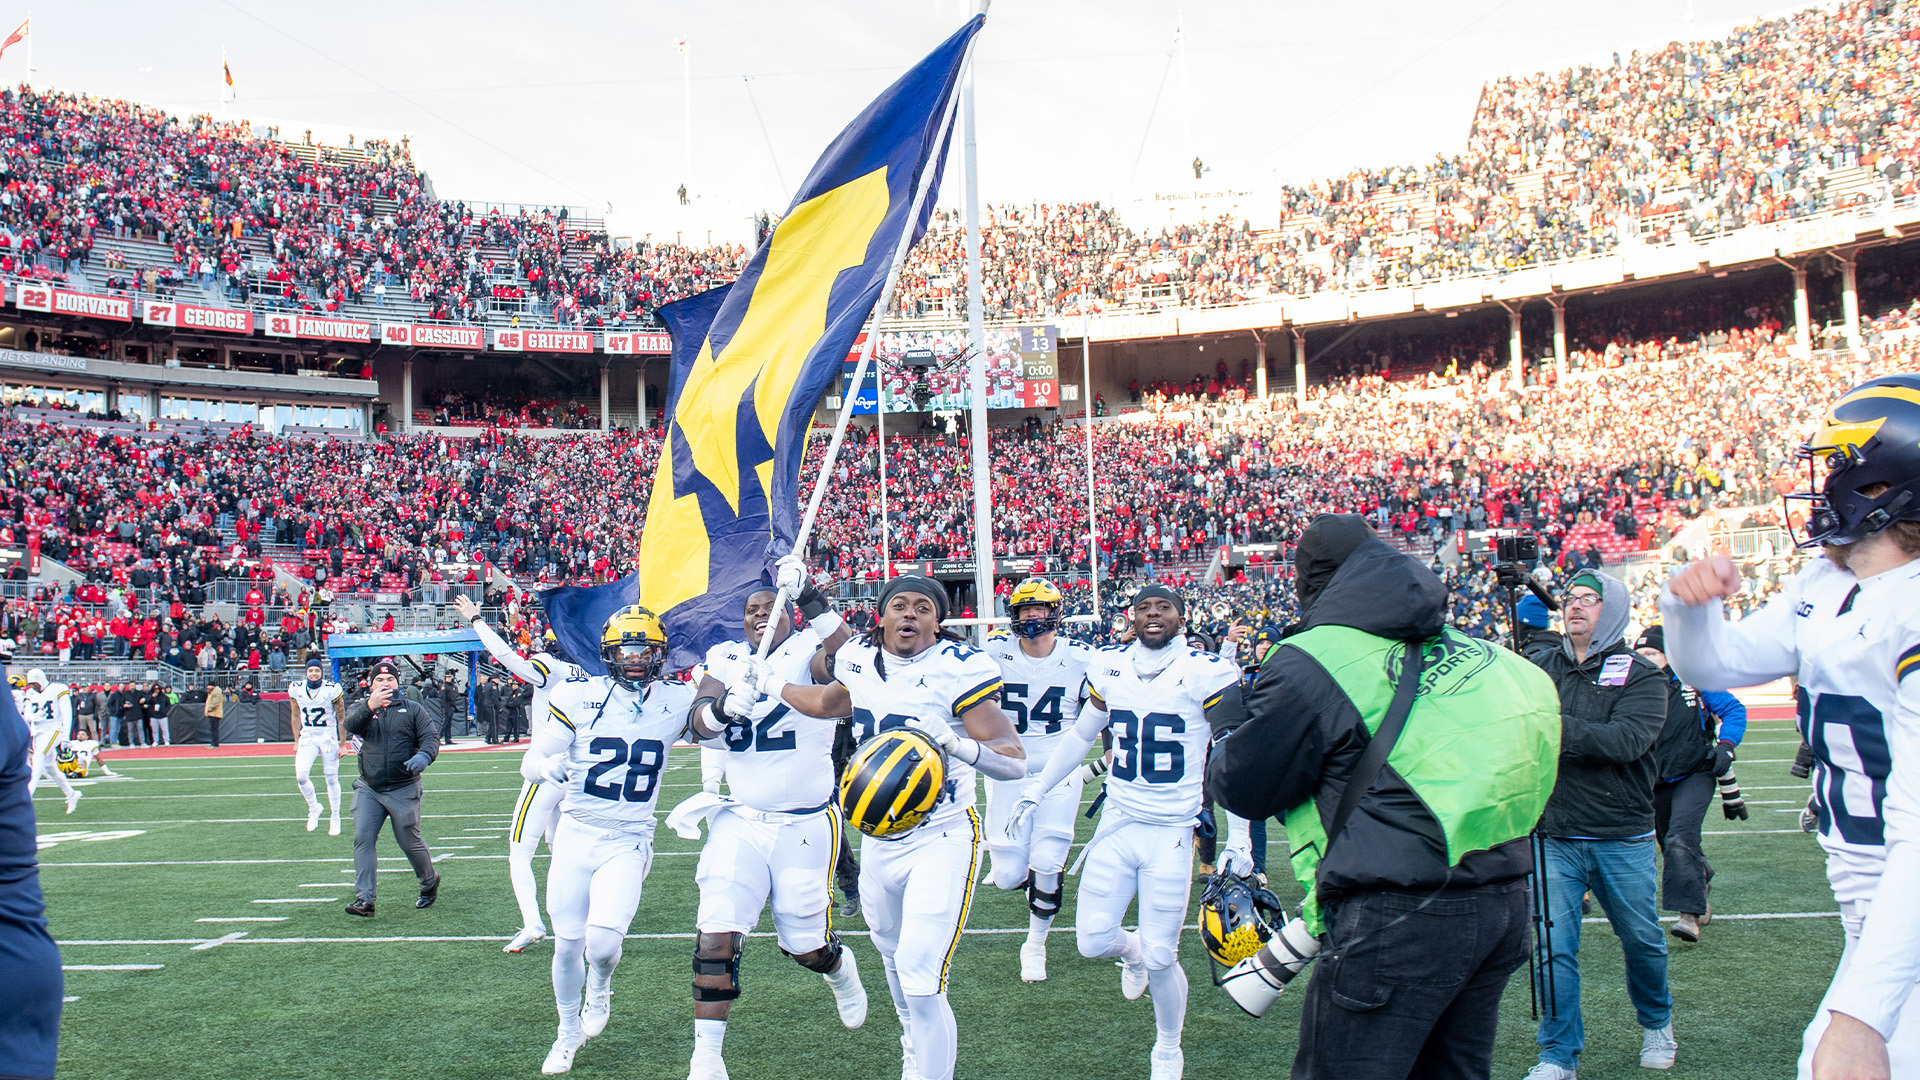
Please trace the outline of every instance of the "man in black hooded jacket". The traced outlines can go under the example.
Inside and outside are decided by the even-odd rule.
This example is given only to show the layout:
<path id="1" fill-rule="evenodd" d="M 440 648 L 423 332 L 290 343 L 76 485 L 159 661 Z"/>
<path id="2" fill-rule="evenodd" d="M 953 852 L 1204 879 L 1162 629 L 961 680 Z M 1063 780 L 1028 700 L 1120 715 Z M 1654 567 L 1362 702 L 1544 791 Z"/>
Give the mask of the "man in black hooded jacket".
<path id="1" fill-rule="evenodd" d="M 1499 1002 L 1509 977 L 1526 960 L 1530 910 L 1525 878 L 1533 866 L 1527 836 L 1553 788 L 1560 724 L 1551 682 L 1519 656 L 1444 627 L 1445 589 L 1431 571 L 1382 542 L 1357 514 L 1317 517 L 1303 533 L 1294 565 L 1302 616 L 1265 660 L 1248 697 L 1245 722 L 1234 728 L 1218 717 L 1207 782 L 1214 799 L 1236 814 L 1254 818 L 1285 814 L 1295 873 L 1308 892 L 1301 919 L 1323 942 L 1303 1011 L 1293 1077 L 1485 1077 L 1489 1070 Z M 1412 647 L 1423 650 L 1417 693 L 1393 748 L 1343 826 L 1335 822 L 1342 796 L 1386 716 Z"/>

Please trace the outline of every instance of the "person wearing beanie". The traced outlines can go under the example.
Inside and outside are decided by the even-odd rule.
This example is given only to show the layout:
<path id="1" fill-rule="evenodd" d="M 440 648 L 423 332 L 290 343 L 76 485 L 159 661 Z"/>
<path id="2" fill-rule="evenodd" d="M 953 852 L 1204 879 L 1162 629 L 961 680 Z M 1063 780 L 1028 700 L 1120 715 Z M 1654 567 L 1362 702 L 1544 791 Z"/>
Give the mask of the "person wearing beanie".
<path id="1" fill-rule="evenodd" d="M 1746 725 L 1746 707 L 1728 691 L 1699 691 L 1682 683 L 1668 667 L 1663 626 L 1656 625 L 1646 628 L 1635 641 L 1635 651 L 1667 672 L 1667 721 L 1654 745 L 1656 776 L 1654 795 L 1656 841 L 1663 855 L 1662 907 L 1679 914 L 1671 933 L 1682 941 L 1697 941 L 1712 912 L 1707 898 L 1713 871 L 1702 850 L 1701 832 L 1719 778 L 1729 774 Z M 1743 802 L 1736 808 L 1728 803 L 1728 817 L 1747 817 Z"/>
<path id="2" fill-rule="evenodd" d="M 376 845 L 381 826 L 391 818 L 394 837 L 416 874 L 421 889 L 415 907 L 426 908 L 435 903 L 440 880 L 420 831 L 422 796 L 421 774 L 436 759 L 441 741 L 432 718 L 423 706 L 401 695 L 399 666 L 389 660 L 380 660 L 372 670 L 368 697 L 351 705 L 341 724 L 342 733 L 363 739 L 357 758 L 360 775 L 355 781 L 352 814 L 354 827 L 355 900 L 344 909 L 350 914 L 367 918 L 374 915 L 377 858 Z"/>
<path id="3" fill-rule="evenodd" d="M 1588 568 L 1573 575 L 1560 601 L 1565 634 L 1558 647 L 1539 646 L 1527 656 L 1551 677 L 1559 693 L 1562 730 L 1558 780 L 1538 827 L 1544 860 L 1540 875 L 1552 922 L 1548 983 L 1553 999 L 1538 1024 L 1539 1061 L 1528 1080 L 1573 1080 L 1584 1045 L 1578 958 L 1583 898 L 1590 890 L 1598 900 L 1623 948 L 1628 994 L 1643 1033 L 1640 1063 L 1646 1068 L 1670 1069 L 1676 1058 L 1666 940 L 1657 916 L 1654 791 L 1656 776 L 1654 745 L 1667 719 L 1667 681 L 1659 666 L 1635 653 L 1625 639 L 1632 604 L 1626 583 L 1602 571 Z"/>
<path id="4" fill-rule="evenodd" d="M 1487 1076 L 1501 998 L 1512 973 L 1526 962 L 1530 903 L 1526 878 L 1534 866 L 1528 836 L 1553 790 L 1560 743 L 1559 709 L 1551 681 L 1519 655 L 1446 627 L 1446 589 L 1429 568 L 1383 542 L 1358 515 L 1323 515 L 1304 529 L 1296 555 L 1299 618 L 1264 661 L 1247 697 L 1244 718 L 1208 716 L 1214 733 L 1206 787 L 1223 809 L 1252 819 L 1284 815 L 1295 875 L 1308 894 L 1300 915 L 1222 981 L 1240 1007 L 1259 1016 L 1317 952 L 1328 956 L 1306 987 L 1293 1075 L 1332 1077 Z"/>
<path id="5" fill-rule="evenodd" d="M 1515 609 L 1519 627 L 1515 650 L 1524 655 L 1544 646 L 1558 647 L 1562 636 L 1551 628 L 1551 613 L 1545 604 L 1528 589 L 1519 599 Z"/>

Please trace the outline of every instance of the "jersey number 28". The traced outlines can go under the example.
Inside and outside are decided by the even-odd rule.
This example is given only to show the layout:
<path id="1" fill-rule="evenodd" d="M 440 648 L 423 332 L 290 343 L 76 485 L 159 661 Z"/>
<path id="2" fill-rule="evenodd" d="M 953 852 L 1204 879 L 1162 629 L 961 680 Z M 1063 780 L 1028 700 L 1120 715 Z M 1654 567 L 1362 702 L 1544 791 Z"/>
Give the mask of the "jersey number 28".
<path id="1" fill-rule="evenodd" d="M 1111 713 L 1111 726 L 1115 733 L 1115 754 L 1111 769 L 1112 777 L 1126 781 L 1138 779 L 1155 784 L 1176 784 L 1184 775 L 1184 744 L 1168 737 L 1185 733 L 1185 720 L 1173 714 L 1153 713 L 1139 716 L 1128 710 L 1116 710 Z"/>
<path id="2" fill-rule="evenodd" d="M 665 756 L 665 745 L 659 740 L 641 739 L 630 742 L 616 737 L 597 737 L 589 745 L 589 752 L 597 757 L 610 753 L 609 757 L 596 763 L 588 769 L 583 785 L 584 794 L 612 801 L 645 802 L 653 797 Z M 603 782 L 600 778 L 623 765 L 627 766 L 622 782 L 610 780 Z"/>

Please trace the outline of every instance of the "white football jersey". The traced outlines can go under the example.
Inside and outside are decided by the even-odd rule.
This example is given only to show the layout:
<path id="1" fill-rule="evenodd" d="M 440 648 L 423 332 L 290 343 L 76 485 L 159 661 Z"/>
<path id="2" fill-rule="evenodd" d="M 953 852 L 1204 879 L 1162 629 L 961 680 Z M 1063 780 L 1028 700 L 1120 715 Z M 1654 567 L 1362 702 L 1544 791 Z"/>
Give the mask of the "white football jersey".
<path id="1" fill-rule="evenodd" d="M 931 723 L 946 723 L 956 734 L 966 735 L 959 715 L 1002 690 L 1003 678 L 997 664 L 985 652 L 964 643 L 943 640 L 911 658 L 880 654 L 881 648 L 854 637 L 834 653 L 834 676 L 848 691 L 853 705 L 853 735 L 860 743 L 882 731 L 908 726 L 910 717 Z M 951 798 L 942 801 L 928 820 L 937 827 L 963 815 L 975 805 L 975 769 L 964 763 L 950 758 L 948 784 Z"/>
<path id="2" fill-rule="evenodd" d="M 534 654 L 527 663 L 539 676 L 539 682 L 528 680 L 533 689 L 528 707 L 529 735 L 538 734 L 548 718 L 551 699 L 555 688 L 569 680 L 586 680 L 590 677 L 583 667 L 549 653 L 543 652 Z"/>
<path id="3" fill-rule="evenodd" d="M 1021 649 L 1020 640 L 1010 635 L 990 638 L 984 651 L 999 665 L 1004 680 L 1002 708 L 1011 718 L 1025 750 L 1029 775 L 1038 775 L 1043 769 L 1060 732 L 1072 726 L 1078 717 L 1087 670 L 1094 654 L 1092 648 L 1083 642 L 1056 634 L 1051 651 L 1044 657 L 1031 657 Z"/>
<path id="4" fill-rule="evenodd" d="M 643 695 L 628 691 L 606 676 L 560 682 L 549 700 L 549 723 L 533 738 L 532 751 L 544 756 L 565 752 L 568 758 L 568 777 L 562 810 L 588 826 L 652 835 L 655 823 L 654 810 L 670 747 L 685 733 L 694 688 L 678 681 L 654 681 Z"/>
<path id="5" fill-rule="evenodd" d="M 832 754 L 836 723 L 800 714 L 782 701 L 762 697 L 750 712 L 751 727 L 731 729 L 707 746 L 726 750 L 725 775 L 731 797 L 747 806 L 766 811 L 795 811 L 822 808 L 832 799 L 835 779 Z M 825 636 L 812 627 L 795 631 L 768 655 L 767 663 L 778 676 L 796 685 L 814 685 L 809 663 Z M 723 684 L 734 685 L 744 680 L 756 650 L 744 640 L 718 643 L 706 654 L 705 672 Z"/>
<path id="6" fill-rule="evenodd" d="M 343 694 L 341 686 L 331 681 L 323 681 L 318 688 L 310 688 L 308 682 L 303 679 L 290 684 L 288 692 L 300 721 L 300 742 L 338 742 L 338 730 L 335 703 Z"/>
<path id="7" fill-rule="evenodd" d="M 1140 822 L 1181 826 L 1195 822 L 1202 808 L 1205 770 L 1211 732 L 1204 711 L 1239 681 L 1240 671 L 1217 655 L 1184 645 L 1171 646 L 1182 651 L 1154 677 L 1142 678 L 1135 669 L 1130 644 L 1103 647 L 1094 654 L 1086 677 L 1087 701 L 1094 707 L 1106 711 L 1114 738 L 1114 756 L 1105 789 L 1109 806 Z"/>
<path id="8" fill-rule="evenodd" d="M 22 715 L 30 730 L 36 736 L 49 731 L 69 731 L 72 723 L 72 698 L 70 688 L 64 683 L 52 682 L 37 691 L 29 687 L 25 691 L 21 705 Z"/>
<path id="9" fill-rule="evenodd" d="M 1908 685 L 1903 679 L 1920 671 L 1920 560 L 1862 580 L 1821 556 L 1810 561 L 1765 607 L 1740 621 L 1723 624 L 1724 641 L 1716 658 L 1695 657 L 1689 646 L 1698 635 L 1675 635 L 1673 627 L 1717 616 L 1707 606 L 1689 609 L 1662 595 L 1671 658 L 1678 674 L 1708 676 L 1707 689 L 1731 678 L 1731 686 L 1752 685 L 1790 674 L 1797 678 L 1798 727 L 1817 757 L 1812 779 L 1820 843 L 1829 856 L 1828 877 L 1840 902 L 1872 898 L 1885 856 L 1888 785 L 1896 743 L 1912 739 L 1920 700 L 1920 680 Z M 1697 665 L 1718 661 L 1713 670 L 1699 671 Z M 1907 687 L 1907 708 L 1900 709 L 1903 686 Z"/>

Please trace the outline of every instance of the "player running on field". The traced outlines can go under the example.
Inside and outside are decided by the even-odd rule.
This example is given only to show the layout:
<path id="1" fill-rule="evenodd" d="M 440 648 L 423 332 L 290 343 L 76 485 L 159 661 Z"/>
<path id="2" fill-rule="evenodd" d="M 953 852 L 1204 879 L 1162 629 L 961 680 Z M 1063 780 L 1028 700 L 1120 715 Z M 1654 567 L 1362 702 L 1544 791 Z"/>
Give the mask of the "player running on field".
<path id="1" fill-rule="evenodd" d="M 65 683 L 50 682 L 42 670 L 36 668 L 28 671 L 25 680 L 25 693 L 20 696 L 20 705 L 31 736 L 29 794 L 36 790 L 44 774 L 50 774 L 65 795 L 67 814 L 73 813 L 81 796 L 54 759 L 54 745 L 69 735 L 73 722 L 71 690 Z"/>
<path id="2" fill-rule="evenodd" d="M 315 831 L 322 811 L 309 776 L 317 756 L 321 761 L 326 788 L 329 814 L 329 835 L 336 836 L 341 833 L 339 764 L 340 750 L 336 704 L 344 693 L 339 684 L 325 679 L 323 665 L 317 659 L 306 664 L 304 680 L 291 683 L 287 690 L 293 706 L 293 734 L 297 744 L 295 767 L 296 786 L 308 806 L 307 831 Z"/>
<path id="3" fill-rule="evenodd" d="M 1839 904 L 1846 942 L 1833 981 L 1804 1035 L 1799 1074 L 1802 1078 L 1920 1076 L 1920 1013 L 1914 992 L 1920 972 L 1920 730 L 1920 669 L 1920 375 L 1904 374 L 1869 380 L 1840 397 L 1800 456 L 1827 474 L 1812 491 L 1791 497 L 1810 503 L 1803 546 L 1822 549 L 1765 606 L 1736 623 L 1725 620 L 1722 600 L 1740 590 L 1742 579 L 1730 560 L 1722 556 L 1693 563 L 1672 577 L 1660 598 L 1667 656 L 1677 677 L 1701 690 L 1724 690 L 1796 676 L 1800 732 L 1814 750 L 1814 808 L 1831 887 Z"/>
<path id="4" fill-rule="evenodd" d="M 1083 957 L 1119 959 L 1124 997 L 1132 1001 L 1151 988 L 1157 1036 L 1151 1054 L 1152 1080 L 1180 1080 L 1184 1068 L 1181 1042 L 1189 985 L 1177 956 L 1180 933 L 1186 921 L 1193 877 L 1192 836 L 1202 808 L 1206 758 L 1211 737 L 1210 711 L 1243 712 L 1238 669 L 1214 653 L 1191 647 L 1184 636 L 1185 602 L 1172 588 L 1152 583 L 1135 593 L 1130 611 L 1134 642 L 1100 648 L 1086 674 L 1086 705 L 1073 727 L 1061 734 L 1039 777 L 1027 785 L 1009 819 L 1009 833 L 1016 838 L 1027 836 L 1042 805 L 1078 768 L 1102 730 L 1113 728 L 1114 752 L 1100 824 L 1082 855 L 1085 866 L 1078 894 L 1077 944 Z M 1228 813 L 1229 840 L 1220 862 L 1225 873 L 1245 875 L 1253 870 L 1246 822 Z M 1138 931 L 1123 930 L 1124 915 L 1138 897 Z"/>
<path id="5" fill-rule="evenodd" d="M 727 1080 L 722 1050 L 731 1004 L 739 995 L 739 959 L 744 935 L 756 928 L 770 900 L 777 945 L 803 967 L 821 975 L 833 993 L 843 1025 L 858 1029 L 867 1014 L 867 994 L 858 977 L 855 957 L 830 930 L 832 874 L 844 825 L 833 802 L 832 748 L 837 722 L 810 717 L 781 702 L 752 693 L 747 677 L 762 635 L 773 634 L 767 665 L 789 683 L 811 686 L 810 663 L 816 650 L 838 648 L 850 633 L 821 591 L 808 580 L 796 604 L 810 623 L 796 632 L 787 613 L 773 619 L 774 588 L 751 591 L 744 604 L 745 640 L 719 643 L 708 651 L 692 717 L 693 733 L 724 752 L 728 797 L 705 792 L 681 803 L 667 822 L 689 840 L 698 836 L 696 820 L 705 817 L 709 830 L 695 876 L 700 892 L 694 965 L 695 1037 L 690 1080 Z"/>
<path id="6" fill-rule="evenodd" d="M 990 881 L 1001 890 L 1026 889 L 1030 908 L 1028 935 L 1020 950 L 1021 980 L 1033 983 L 1046 980 L 1046 936 L 1061 907 L 1063 874 L 1080 804 L 1084 770 L 1076 769 L 1067 781 L 1053 788 L 1035 811 L 1030 832 L 1021 838 L 1006 833 L 1007 819 L 1030 777 L 1038 776 L 1063 731 L 1072 727 L 1079 715 L 1082 689 L 1093 650 L 1086 644 L 1060 635 L 1061 590 L 1043 578 L 1021 581 L 1009 595 L 1010 635 L 990 638 L 985 651 L 998 664 L 1004 679 L 1002 709 L 1012 717 L 1026 754 L 1027 776 L 1011 781 L 988 779 L 985 839 L 992 858 Z M 1103 762 L 1092 768 L 1093 776 L 1106 769 Z"/>
<path id="7" fill-rule="evenodd" d="M 562 815 L 554 834 L 546 900 L 555 944 L 552 977 L 559 1019 L 558 1035 L 541 1068 L 548 1075 L 569 1072 L 580 1045 L 605 1029 L 610 1014 L 611 979 L 653 858 L 654 810 L 669 748 L 685 733 L 693 688 L 661 677 L 667 654 L 667 638 L 657 615 L 637 605 L 622 608 L 607 620 L 601 633 L 601 655 L 610 675 L 565 681 L 550 695 L 548 720 L 523 758 L 521 772 L 527 781 L 563 787 Z"/>
<path id="8" fill-rule="evenodd" d="M 911 575 L 890 580 L 880 593 L 877 628 L 840 646 L 833 654 L 817 654 L 812 674 L 817 686 L 790 683 L 774 671 L 756 672 L 757 689 L 811 716 L 825 719 L 852 714 L 855 739 L 863 742 L 884 731 L 908 727 L 921 731 L 944 751 L 948 781 L 937 805 L 917 827 L 891 836 L 868 835 L 862 842 L 859 892 L 863 913 L 882 957 L 896 1012 L 904 1030 L 902 1077 L 911 1080 L 951 1080 L 958 1035 L 947 993 L 948 970 L 964 923 L 978 869 L 979 821 L 974 811 L 975 771 L 1007 781 L 1026 775 L 1019 739 L 999 705 L 1003 677 L 989 656 L 940 628 L 949 606 L 945 588 L 931 579 Z"/>
<path id="9" fill-rule="evenodd" d="M 560 785 L 526 780 L 516 798 L 509 831 L 508 874 L 521 919 L 520 927 L 503 951 L 518 954 L 547 934 L 539 908 L 533 860 L 543 835 L 551 847 L 563 791 Z M 587 679 L 586 671 L 567 659 L 551 628 L 545 633 L 544 650 L 527 659 L 522 657 L 482 619 L 479 604 L 461 594 L 453 602 L 496 661 L 533 690 L 527 713 L 530 738 L 536 738 L 547 722 L 554 690 L 570 680 Z"/>

